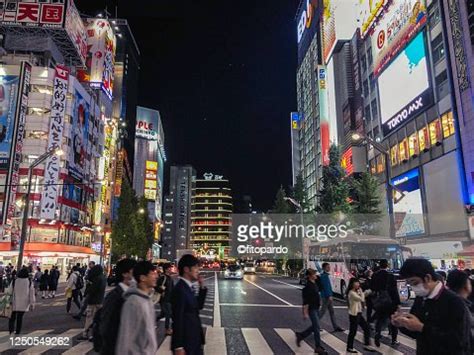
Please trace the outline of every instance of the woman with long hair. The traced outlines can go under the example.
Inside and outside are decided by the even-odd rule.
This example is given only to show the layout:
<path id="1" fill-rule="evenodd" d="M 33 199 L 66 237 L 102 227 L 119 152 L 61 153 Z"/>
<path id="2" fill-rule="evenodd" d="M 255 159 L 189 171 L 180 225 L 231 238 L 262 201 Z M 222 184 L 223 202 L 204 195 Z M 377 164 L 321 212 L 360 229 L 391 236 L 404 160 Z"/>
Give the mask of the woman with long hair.
<path id="1" fill-rule="evenodd" d="M 49 270 L 46 269 L 40 278 L 40 290 L 42 293 L 41 297 L 43 300 L 46 296 L 46 293 L 48 289 L 49 279 Z"/>
<path id="2" fill-rule="evenodd" d="M 35 299 L 35 293 L 33 284 L 29 278 L 28 268 L 24 267 L 17 273 L 17 278 L 13 280 L 11 285 L 12 303 L 12 314 L 9 320 L 9 330 L 10 334 L 13 334 L 14 330 L 16 335 L 20 334 L 22 326 L 22 322 L 24 313 L 34 309 Z"/>
<path id="3" fill-rule="evenodd" d="M 362 313 L 364 306 L 366 295 L 370 294 L 370 290 L 363 292 L 360 286 L 360 281 L 356 278 L 351 278 L 347 290 L 348 309 L 350 326 L 347 342 L 347 353 L 358 353 L 358 351 L 354 349 L 354 341 L 357 331 L 358 326 L 362 327 L 364 334 L 364 349 L 371 352 L 376 352 L 370 345 L 370 328 Z"/>

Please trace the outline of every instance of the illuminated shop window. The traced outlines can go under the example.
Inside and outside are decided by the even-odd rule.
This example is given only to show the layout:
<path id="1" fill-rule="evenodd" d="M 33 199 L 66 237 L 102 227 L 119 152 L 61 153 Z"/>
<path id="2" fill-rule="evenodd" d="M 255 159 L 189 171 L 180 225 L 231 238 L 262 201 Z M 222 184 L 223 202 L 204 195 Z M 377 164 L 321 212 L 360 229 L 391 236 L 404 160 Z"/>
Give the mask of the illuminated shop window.
<path id="1" fill-rule="evenodd" d="M 429 124 L 430 140 L 431 145 L 437 145 L 441 144 L 442 136 L 441 128 L 441 124 L 439 119 L 436 119 L 436 120 L 432 122 Z"/>
<path id="2" fill-rule="evenodd" d="M 409 156 L 408 155 L 408 142 L 406 138 L 401 142 L 399 144 L 399 156 L 400 162 L 404 162 L 408 161 Z"/>
<path id="3" fill-rule="evenodd" d="M 372 159 L 369 164 L 370 166 L 370 173 L 372 174 L 376 174 L 376 160 L 374 159 Z"/>
<path id="4" fill-rule="evenodd" d="M 385 155 L 382 154 L 377 157 L 377 173 L 379 174 L 384 172 L 385 168 Z"/>
<path id="5" fill-rule="evenodd" d="M 398 164 L 399 157 L 398 156 L 398 144 L 397 144 L 390 149 L 391 165 L 394 166 Z"/>
<path id="6" fill-rule="evenodd" d="M 454 120 L 452 112 L 444 113 L 441 119 L 442 123 L 443 137 L 446 138 L 454 134 L 455 131 Z"/>
<path id="7" fill-rule="evenodd" d="M 419 155 L 419 150 L 418 137 L 417 133 L 413 133 L 408 139 L 409 149 L 409 156 L 411 157 L 415 157 Z"/>
<path id="8" fill-rule="evenodd" d="M 420 151 L 428 151 L 430 147 L 430 143 L 428 129 L 427 127 L 423 127 L 418 133 L 419 143 Z"/>

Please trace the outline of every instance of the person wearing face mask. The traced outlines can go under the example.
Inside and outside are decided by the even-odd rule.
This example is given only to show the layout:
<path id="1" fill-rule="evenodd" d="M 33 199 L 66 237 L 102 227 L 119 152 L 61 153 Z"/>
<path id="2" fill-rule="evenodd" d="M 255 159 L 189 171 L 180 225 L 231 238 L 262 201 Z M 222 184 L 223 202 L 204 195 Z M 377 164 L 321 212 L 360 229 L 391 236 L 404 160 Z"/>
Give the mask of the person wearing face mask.
<path id="1" fill-rule="evenodd" d="M 469 299 L 472 293 L 472 288 L 471 281 L 468 274 L 466 272 L 459 270 L 454 270 L 450 272 L 447 278 L 446 286 L 452 291 L 459 295 L 464 301 L 468 310 L 469 310 L 471 324 L 470 333 L 470 345 L 472 350 L 474 343 L 474 305 Z"/>
<path id="2" fill-rule="evenodd" d="M 438 281 L 436 273 L 428 260 L 415 258 L 406 260 L 400 271 L 400 275 L 409 283 L 416 296 L 414 303 L 409 313 L 396 312 L 391 318 L 393 325 L 400 328 L 403 333 L 415 339 L 417 344 L 417 355 L 464 355 L 471 354 L 470 341 L 470 320 L 469 313 L 463 300 L 453 292 L 445 287 L 442 282 Z"/>

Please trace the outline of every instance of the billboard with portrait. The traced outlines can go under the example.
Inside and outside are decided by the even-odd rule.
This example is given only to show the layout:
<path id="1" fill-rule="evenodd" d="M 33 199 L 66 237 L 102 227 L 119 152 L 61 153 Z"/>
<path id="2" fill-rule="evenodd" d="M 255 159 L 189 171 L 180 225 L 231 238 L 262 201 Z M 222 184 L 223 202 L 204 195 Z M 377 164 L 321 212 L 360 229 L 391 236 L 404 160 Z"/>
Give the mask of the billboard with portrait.
<path id="1" fill-rule="evenodd" d="M 433 104 L 433 94 L 430 85 L 426 47 L 423 33 L 418 34 L 380 75 L 378 78 L 378 83 L 382 128 L 385 136 L 393 132 L 402 126 L 411 119 L 423 112 Z"/>
<path id="2" fill-rule="evenodd" d="M 371 37 L 374 66 L 374 75 L 378 75 L 390 62 L 423 27 L 426 23 L 427 19 L 427 15 L 426 0 L 398 0 L 387 6 L 387 7 L 374 25 L 373 29 L 373 33 Z"/>
<path id="3" fill-rule="evenodd" d="M 0 84 L 0 170 L 8 170 L 9 166 L 11 148 L 14 137 L 13 136 L 15 117 L 18 93 L 19 75 L 6 75 L 1 77 Z"/>
<path id="4" fill-rule="evenodd" d="M 395 189 L 394 193 L 393 210 L 395 222 L 396 237 L 410 237 L 420 235 L 425 233 L 423 213 L 422 198 L 419 180 L 420 178 L 419 169 L 414 169 L 391 180 L 391 182 Z"/>
<path id="5" fill-rule="evenodd" d="M 90 111 L 89 101 L 84 97 L 76 89 L 75 93 L 75 97 L 71 119 L 71 148 L 69 151 L 68 167 L 69 175 L 78 181 L 82 182 L 84 172 L 85 162 L 87 158 L 88 130 Z"/>

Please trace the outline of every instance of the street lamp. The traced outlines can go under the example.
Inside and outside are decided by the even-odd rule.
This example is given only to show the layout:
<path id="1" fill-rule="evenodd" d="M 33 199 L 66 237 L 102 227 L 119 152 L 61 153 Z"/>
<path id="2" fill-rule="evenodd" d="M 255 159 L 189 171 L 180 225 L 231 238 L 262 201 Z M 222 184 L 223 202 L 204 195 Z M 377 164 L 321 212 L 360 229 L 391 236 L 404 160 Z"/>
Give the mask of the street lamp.
<path id="1" fill-rule="evenodd" d="M 393 187 L 390 181 L 391 179 L 391 174 L 390 153 L 384 146 L 371 138 L 364 134 L 358 133 L 352 133 L 352 140 L 355 142 L 361 142 L 365 141 L 365 144 L 369 143 L 379 152 L 384 155 L 385 168 L 386 180 L 386 197 L 388 202 L 389 224 L 389 235 L 391 239 L 395 239 L 395 231 L 394 227 L 395 225 L 393 211 Z"/>
<path id="2" fill-rule="evenodd" d="M 33 173 L 33 169 L 53 155 L 61 156 L 63 153 L 59 146 L 51 149 L 40 156 L 35 160 L 33 162 L 28 169 L 28 173 L 27 190 L 25 195 L 24 204 L 22 224 L 19 251 L 19 255 L 17 265 L 17 270 L 20 270 L 23 262 L 24 246 L 26 239 L 27 224 L 28 220 L 29 210 L 30 195 L 31 189 L 31 182 Z"/>
<path id="3" fill-rule="evenodd" d="M 305 230 L 304 221 L 304 213 L 302 205 L 297 201 L 294 199 L 290 197 L 284 197 L 284 200 L 289 202 L 295 206 L 299 211 L 300 215 L 301 224 L 303 227 L 303 231 Z M 301 245 L 302 246 L 302 250 L 303 268 L 307 267 L 306 266 L 306 260 L 304 250 L 305 252 L 304 244 L 304 240 L 305 236 L 303 232 L 302 242 Z"/>
<path id="4" fill-rule="evenodd" d="M 138 211 L 139 214 L 145 214 L 145 209 L 144 208 L 140 208 Z"/>

